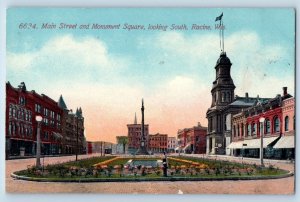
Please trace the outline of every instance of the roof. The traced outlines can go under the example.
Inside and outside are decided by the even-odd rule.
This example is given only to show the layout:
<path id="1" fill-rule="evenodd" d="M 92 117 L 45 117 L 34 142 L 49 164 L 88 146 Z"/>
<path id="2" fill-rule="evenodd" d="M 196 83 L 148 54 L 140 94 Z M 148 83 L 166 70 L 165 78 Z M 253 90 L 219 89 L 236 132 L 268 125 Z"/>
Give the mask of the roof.
<path id="1" fill-rule="evenodd" d="M 60 97 L 58 101 L 58 106 L 63 109 L 67 109 L 67 107 L 61 94 Z"/>

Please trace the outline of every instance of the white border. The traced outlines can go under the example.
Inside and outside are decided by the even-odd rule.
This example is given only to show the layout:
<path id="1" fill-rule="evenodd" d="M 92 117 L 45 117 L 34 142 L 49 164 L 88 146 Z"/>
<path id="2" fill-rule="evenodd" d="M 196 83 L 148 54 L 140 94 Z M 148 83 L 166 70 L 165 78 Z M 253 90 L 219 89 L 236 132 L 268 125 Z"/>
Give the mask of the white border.
<path id="1" fill-rule="evenodd" d="M 1 0 L 0 3 L 0 201 L 3 202 L 9 201 L 10 202 L 20 201 L 25 202 L 44 201 L 48 202 L 59 201 L 68 201 L 77 202 L 85 200 L 92 201 L 125 201 L 135 202 L 143 200 L 145 202 L 156 200 L 161 201 L 171 201 L 175 202 L 188 201 L 211 201 L 218 202 L 231 201 L 229 202 L 239 201 L 248 202 L 256 200 L 267 202 L 282 201 L 286 202 L 291 201 L 295 202 L 300 200 L 299 178 L 296 175 L 296 195 L 199 195 L 128 195 L 114 195 L 92 194 L 7 194 L 5 191 L 5 118 L 5 82 L 6 72 L 5 67 L 6 33 L 6 8 L 13 7 L 291 7 L 296 9 L 296 32 L 299 36 L 299 25 L 300 20 L 297 12 L 300 8 L 300 1 L 294 0 L 254 0 L 245 2 L 238 0 L 226 0 L 226 2 L 222 0 L 203 0 L 200 2 L 196 0 L 166 0 L 162 1 L 158 0 L 100 0 L 86 0 L 82 1 L 78 0 L 27 0 Z M 296 173 L 300 173 L 300 169 L 297 169 L 299 164 L 300 156 L 298 149 L 296 147 Z M 296 58 L 300 58 L 299 49 L 299 41 L 296 37 Z M 299 93 L 299 82 L 296 78 L 296 93 L 295 98 Z M 296 138 L 296 145 L 300 145 L 300 138 Z M 300 125 L 298 121 L 295 128 L 298 132 Z M 299 115 L 299 111 L 297 107 L 296 116 L 298 120 Z M 296 60 L 296 71 L 299 67 L 299 64 Z M 296 73 L 296 77 L 299 78 L 299 69 Z M 299 101 L 296 98 L 296 107 Z"/>

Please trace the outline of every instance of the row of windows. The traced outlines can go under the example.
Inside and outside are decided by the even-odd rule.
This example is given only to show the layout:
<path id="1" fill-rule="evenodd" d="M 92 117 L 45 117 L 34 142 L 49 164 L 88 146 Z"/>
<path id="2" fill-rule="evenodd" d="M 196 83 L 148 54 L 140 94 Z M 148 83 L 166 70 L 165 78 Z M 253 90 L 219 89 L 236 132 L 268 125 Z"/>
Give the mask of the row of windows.
<path id="1" fill-rule="evenodd" d="M 55 119 L 55 112 L 50 110 L 46 108 L 43 108 L 43 115 L 52 118 L 50 119 Z M 39 104 L 35 104 L 35 112 L 41 113 L 42 109 L 42 106 Z M 61 118 L 60 114 L 57 114 L 56 116 L 56 120 L 59 121 L 61 120 Z"/>
<path id="2" fill-rule="evenodd" d="M 254 122 L 251 124 L 247 124 L 247 136 L 256 135 L 257 135 L 258 130 L 257 129 L 259 123 L 254 123 Z M 244 127 L 243 122 L 242 124 L 234 125 L 233 128 L 233 135 L 234 137 L 239 136 L 244 136 Z M 276 115 L 273 120 L 273 128 L 272 132 L 275 133 L 280 132 L 280 121 L 278 117 Z M 264 134 L 270 134 L 271 132 L 271 123 L 270 119 L 266 118 L 264 124 Z M 286 116 L 284 122 L 284 131 L 289 131 L 289 118 L 290 117 Z M 294 125 L 294 130 L 295 128 L 295 123 Z M 239 133 L 241 132 L 242 134 Z"/>
<path id="3" fill-rule="evenodd" d="M 222 102 L 230 102 L 230 96 L 231 98 L 230 92 L 226 92 L 228 93 L 224 92 L 220 95 L 223 95 L 221 96 L 222 100 L 221 98 Z"/>
<path id="4" fill-rule="evenodd" d="M 17 107 L 16 105 L 10 104 L 9 109 L 9 117 L 11 117 L 26 121 L 30 121 L 31 123 L 32 119 L 32 115 L 31 111 L 27 110 L 26 109 Z"/>
<path id="5" fill-rule="evenodd" d="M 16 122 L 9 122 L 8 131 L 9 136 L 14 136 L 19 135 L 23 137 L 32 137 L 33 133 L 33 131 L 32 127 L 27 125 L 15 123 Z"/>
<path id="6" fill-rule="evenodd" d="M 137 131 L 141 131 L 143 129 L 139 128 L 128 128 L 128 131 L 133 132 Z M 145 127 L 145 131 L 148 131 L 147 127 L 146 129 Z"/>

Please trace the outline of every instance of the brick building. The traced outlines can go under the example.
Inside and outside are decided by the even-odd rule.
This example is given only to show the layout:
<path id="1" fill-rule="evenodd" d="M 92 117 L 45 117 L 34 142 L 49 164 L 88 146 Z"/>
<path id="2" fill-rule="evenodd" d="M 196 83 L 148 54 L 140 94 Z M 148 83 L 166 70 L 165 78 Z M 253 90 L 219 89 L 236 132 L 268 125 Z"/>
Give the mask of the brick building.
<path id="1" fill-rule="evenodd" d="M 73 113 L 72 109 L 68 109 L 62 96 L 63 95 L 61 95 L 58 102 L 58 106 L 63 110 L 62 123 L 62 137 L 63 135 L 62 142 L 63 146 L 62 149 L 64 154 L 76 154 L 77 146 L 78 144 L 78 154 L 86 153 L 86 145 L 84 133 L 84 118 L 82 114 L 82 111 L 81 106 L 79 109 L 77 108 L 75 113 Z"/>
<path id="2" fill-rule="evenodd" d="M 168 135 L 166 134 L 162 134 L 156 133 L 158 134 L 150 135 L 149 134 L 149 139 L 148 150 L 152 152 L 150 153 L 160 153 L 167 152 L 168 140 Z"/>
<path id="3" fill-rule="evenodd" d="M 179 150 L 184 153 L 191 153 L 202 154 L 206 152 L 206 143 L 207 127 L 203 127 L 199 122 L 198 125 L 190 128 L 186 128 L 178 130 L 178 134 L 177 137 L 178 141 L 178 145 L 179 147 L 175 150 Z"/>
<path id="4" fill-rule="evenodd" d="M 136 152 L 140 147 L 140 143 L 142 135 L 142 124 L 138 124 L 136 114 L 135 116 L 134 123 L 132 124 L 127 124 L 128 132 L 128 149 L 129 153 L 136 153 Z M 146 141 L 145 145 L 148 145 L 149 133 L 149 125 L 147 124 L 145 124 L 145 135 Z"/>
<path id="5" fill-rule="evenodd" d="M 278 95 L 274 98 L 268 100 L 262 101 L 257 100 L 253 105 L 237 114 L 232 117 L 232 124 L 233 128 L 232 133 L 232 143 L 227 147 L 232 150 L 231 154 L 236 156 L 259 157 L 260 141 L 260 136 L 263 135 L 264 158 L 275 158 L 279 159 L 283 158 L 294 157 L 294 99 L 291 95 L 287 93 L 287 88 L 283 87 L 283 95 Z M 259 122 L 261 117 L 265 118 L 263 125 Z"/>
<path id="6" fill-rule="evenodd" d="M 8 158 L 11 156 L 35 155 L 36 149 L 37 121 L 36 123 L 35 118 L 38 114 L 43 117 L 41 128 L 41 152 L 46 155 L 53 154 L 60 154 L 62 151 L 62 129 L 61 120 L 63 115 L 63 111 L 54 100 L 43 94 L 39 95 L 34 91 L 28 91 L 24 82 L 22 82 L 16 89 L 7 81 L 6 88 L 6 135 L 5 133 L 6 141 L 6 157 Z"/>

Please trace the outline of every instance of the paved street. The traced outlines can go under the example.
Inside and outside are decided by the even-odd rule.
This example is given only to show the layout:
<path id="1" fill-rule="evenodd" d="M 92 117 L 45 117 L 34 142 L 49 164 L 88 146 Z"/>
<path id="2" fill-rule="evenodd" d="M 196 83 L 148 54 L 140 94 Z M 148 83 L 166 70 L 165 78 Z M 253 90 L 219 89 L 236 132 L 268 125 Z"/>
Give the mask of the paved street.
<path id="1" fill-rule="evenodd" d="M 30 159 L 12 160 L 6 160 L 6 192 L 29 193 L 70 193 L 74 192 L 81 193 L 116 193 L 123 194 L 127 193 L 136 194 L 176 194 L 180 193 L 187 194 L 294 194 L 294 177 L 272 180 L 261 180 L 239 181 L 215 181 L 207 182 L 209 181 L 189 182 L 138 182 L 118 183 L 114 182 L 94 183 L 54 183 L 34 182 L 12 179 L 9 174 L 18 170 L 26 169 L 27 165 L 31 165 L 35 163 L 35 158 Z M 74 160 L 76 156 L 68 156 L 64 157 L 46 157 L 44 161 L 45 164 Z M 281 168 L 294 171 L 294 164 L 288 163 L 283 163 L 274 161 L 272 164 Z M 86 158 L 87 154 L 82 156 L 78 158 Z M 239 160 L 238 158 L 234 160 Z"/>

